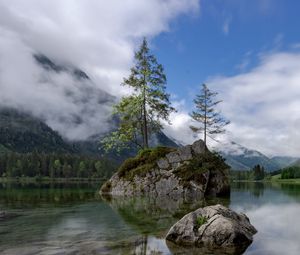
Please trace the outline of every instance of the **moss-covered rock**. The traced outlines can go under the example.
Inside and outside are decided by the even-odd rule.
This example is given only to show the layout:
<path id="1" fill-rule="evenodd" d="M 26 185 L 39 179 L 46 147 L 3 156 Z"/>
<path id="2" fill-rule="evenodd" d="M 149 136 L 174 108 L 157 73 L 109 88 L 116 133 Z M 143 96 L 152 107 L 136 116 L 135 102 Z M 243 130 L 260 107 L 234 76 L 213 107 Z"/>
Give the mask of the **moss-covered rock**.
<path id="1" fill-rule="evenodd" d="M 136 157 L 127 159 L 120 167 L 118 170 L 118 176 L 127 180 L 132 180 L 136 175 L 144 177 L 146 173 L 150 171 L 154 168 L 156 167 L 157 161 L 158 160 L 164 157 L 169 153 L 175 150 L 174 148 L 162 147 L 158 147 L 154 148 L 141 150 L 137 156 Z"/>
<path id="2" fill-rule="evenodd" d="M 229 192 L 228 167 L 220 156 L 207 150 L 202 140 L 198 140 L 193 144 L 177 149 L 173 148 L 161 147 L 141 151 L 135 158 L 131 158 L 125 161 L 114 176 L 107 183 L 103 185 L 100 192 L 103 194 L 120 195 L 130 196 L 135 195 L 166 196 L 174 198 L 195 199 L 202 198 L 206 195 L 211 195 L 215 196 L 227 194 Z"/>

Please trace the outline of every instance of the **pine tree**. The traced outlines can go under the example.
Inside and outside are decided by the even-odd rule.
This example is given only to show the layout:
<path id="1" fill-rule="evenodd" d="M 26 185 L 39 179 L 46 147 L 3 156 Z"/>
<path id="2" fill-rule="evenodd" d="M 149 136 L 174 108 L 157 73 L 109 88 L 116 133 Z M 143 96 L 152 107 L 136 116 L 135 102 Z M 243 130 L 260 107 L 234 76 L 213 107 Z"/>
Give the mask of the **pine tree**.
<path id="1" fill-rule="evenodd" d="M 215 108 L 218 104 L 222 102 L 221 100 L 214 100 L 218 93 L 213 91 L 209 90 L 205 83 L 202 86 L 201 93 L 194 98 L 194 103 L 196 108 L 197 109 L 190 114 L 194 122 L 202 124 L 199 126 L 190 125 L 191 130 L 195 133 L 203 133 L 205 146 L 207 141 L 207 136 L 223 133 L 225 132 L 224 127 L 230 123 L 230 122 L 224 119 L 219 112 L 217 112 Z"/>
<path id="2" fill-rule="evenodd" d="M 150 53 L 146 39 L 144 39 L 139 49 L 135 54 L 135 65 L 131 68 L 131 72 L 128 78 L 125 78 L 122 85 L 130 87 L 134 92 L 130 95 L 122 98 L 119 104 L 116 105 L 113 112 L 119 117 L 120 121 L 119 128 L 108 137 L 103 140 L 106 150 L 122 148 L 131 143 L 135 144 L 138 147 L 145 148 L 149 148 L 149 138 L 150 134 L 160 131 L 162 128 L 161 120 L 169 121 L 168 117 L 171 112 L 176 110 L 170 105 L 169 94 L 165 93 L 166 87 L 166 76 L 162 65 L 158 63 L 154 55 Z"/>

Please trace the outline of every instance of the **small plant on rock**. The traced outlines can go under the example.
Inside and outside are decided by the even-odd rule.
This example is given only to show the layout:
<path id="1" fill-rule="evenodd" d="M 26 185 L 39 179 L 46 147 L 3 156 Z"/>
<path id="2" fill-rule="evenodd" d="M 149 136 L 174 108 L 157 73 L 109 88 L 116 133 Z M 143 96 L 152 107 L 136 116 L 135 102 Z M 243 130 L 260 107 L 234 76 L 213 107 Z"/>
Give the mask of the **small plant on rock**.
<path id="1" fill-rule="evenodd" d="M 196 218 L 196 224 L 197 228 L 199 228 L 203 225 L 207 223 L 208 219 L 208 218 L 204 216 L 200 216 Z"/>

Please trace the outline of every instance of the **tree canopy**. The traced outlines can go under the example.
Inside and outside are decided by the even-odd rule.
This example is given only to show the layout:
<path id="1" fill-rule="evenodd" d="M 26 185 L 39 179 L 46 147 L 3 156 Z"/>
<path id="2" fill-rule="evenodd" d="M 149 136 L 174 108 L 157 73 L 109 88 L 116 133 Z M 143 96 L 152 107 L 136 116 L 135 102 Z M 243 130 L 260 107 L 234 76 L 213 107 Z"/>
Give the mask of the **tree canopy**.
<path id="1" fill-rule="evenodd" d="M 216 108 L 217 105 L 223 101 L 214 99 L 218 94 L 217 92 L 213 92 L 208 88 L 206 84 L 203 84 L 201 89 L 200 94 L 198 94 L 194 100 L 195 107 L 196 109 L 190 114 L 195 124 L 190 126 L 191 130 L 195 133 L 203 133 L 205 145 L 207 140 L 207 136 L 218 134 L 225 132 L 224 127 L 230 123 L 230 122 L 221 116 L 220 112 L 217 111 Z"/>
<path id="2" fill-rule="evenodd" d="M 162 120 L 169 121 L 169 114 L 175 110 L 171 105 L 168 93 L 165 92 L 167 81 L 163 66 L 157 62 L 155 56 L 150 53 L 146 39 L 144 39 L 139 49 L 135 54 L 135 63 L 131 70 L 129 77 L 124 79 L 122 86 L 128 86 L 131 90 L 131 94 L 123 97 L 119 103 L 114 108 L 114 114 L 118 117 L 119 121 L 118 129 L 102 140 L 106 151 L 113 149 L 118 150 L 129 147 L 133 145 L 142 148 L 149 148 L 149 136 L 162 130 Z"/>

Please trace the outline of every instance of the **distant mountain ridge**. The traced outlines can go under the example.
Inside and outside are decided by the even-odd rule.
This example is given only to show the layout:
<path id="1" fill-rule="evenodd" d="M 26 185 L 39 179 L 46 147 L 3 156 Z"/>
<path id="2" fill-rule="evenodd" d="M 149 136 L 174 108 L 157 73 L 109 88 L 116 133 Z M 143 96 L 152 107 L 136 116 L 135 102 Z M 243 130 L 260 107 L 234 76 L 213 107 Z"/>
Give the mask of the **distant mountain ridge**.
<path id="1" fill-rule="evenodd" d="M 271 157 L 272 161 L 276 162 L 281 168 L 283 168 L 293 165 L 300 165 L 300 159 L 296 157 L 279 156 L 275 156 L 277 157 Z"/>
<path id="2" fill-rule="evenodd" d="M 286 159 L 284 162 L 285 157 L 280 157 L 270 158 L 258 151 L 249 149 L 241 145 L 234 142 L 227 143 L 229 144 L 221 146 L 218 150 L 221 154 L 226 160 L 227 164 L 230 165 L 233 170 L 251 170 L 254 166 L 258 164 L 264 167 L 266 171 L 270 172 L 278 170 L 283 167 L 287 165 L 289 161 Z M 278 158 L 282 158 L 281 163 L 279 162 Z"/>

